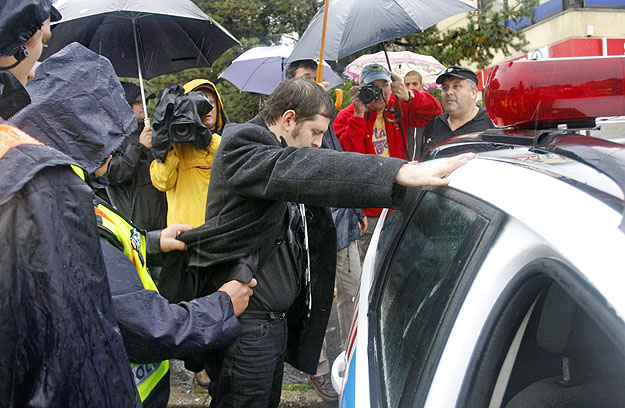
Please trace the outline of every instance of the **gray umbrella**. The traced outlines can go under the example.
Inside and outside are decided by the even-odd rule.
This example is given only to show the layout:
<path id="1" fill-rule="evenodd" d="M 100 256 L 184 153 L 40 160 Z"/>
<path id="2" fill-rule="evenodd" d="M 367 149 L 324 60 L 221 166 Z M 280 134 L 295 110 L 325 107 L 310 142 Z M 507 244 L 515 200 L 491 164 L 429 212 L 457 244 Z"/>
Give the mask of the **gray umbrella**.
<path id="1" fill-rule="evenodd" d="M 110 60 L 118 76 L 140 78 L 143 99 L 143 77 L 148 79 L 164 74 L 190 68 L 208 66 L 229 48 L 239 43 L 235 37 L 203 12 L 191 0 L 59 0 L 54 5 L 62 13 L 62 20 L 53 26 L 53 34 L 43 55 L 44 59 L 58 51 L 70 43 L 77 42 Z"/>
<path id="2" fill-rule="evenodd" d="M 335 0 L 329 3 L 327 18 L 327 28 L 325 45 L 323 55 L 323 60 L 336 60 L 354 53 L 366 47 L 408 34 L 419 32 L 447 18 L 457 14 L 475 9 L 468 0 Z M 313 18 L 292 52 L 289 61 L 319 58 L 324 27 L 324 10 L 322 7 Z"/>

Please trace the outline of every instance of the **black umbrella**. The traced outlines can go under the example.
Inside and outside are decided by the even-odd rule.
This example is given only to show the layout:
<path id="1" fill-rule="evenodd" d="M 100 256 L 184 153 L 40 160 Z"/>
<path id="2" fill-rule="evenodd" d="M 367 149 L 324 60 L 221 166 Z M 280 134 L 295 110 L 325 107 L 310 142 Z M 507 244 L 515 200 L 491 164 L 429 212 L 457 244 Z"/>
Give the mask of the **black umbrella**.
<path id="1" fill-rule="evenodd" d="M 53 26 L 53 35 L 43 56 L 44 59 L 73 42 L 78 42 L 95 52 L 108 58 L 114 67 L 118 76 L 139 78 L 144 104 L 143 76 L 147 79 L 164 74 L 190 68 L 208 66 L 229 48 L 240 43 L 234 36 L 203 12 L 191 0 L 60 0 L 54 4 L 62 15 L 62 20 Z"/>

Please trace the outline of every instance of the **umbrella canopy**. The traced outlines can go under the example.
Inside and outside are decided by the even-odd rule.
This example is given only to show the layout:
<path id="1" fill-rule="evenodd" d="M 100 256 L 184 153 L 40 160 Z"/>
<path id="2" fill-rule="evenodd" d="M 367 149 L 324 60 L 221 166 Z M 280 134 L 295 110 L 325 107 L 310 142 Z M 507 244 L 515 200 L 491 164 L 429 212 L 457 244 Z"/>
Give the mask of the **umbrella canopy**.
<path id="1" fill-rule="evenodd" d="M 58 0 L 55 5 L 62 15 L 62 20 L 53 26 L 53 35 L 43 56 L 44 59 L 73 42 L 78 42 L 95 52 L 108 58 L 113 65 L 118 76 L 151 78 L 164 74 L 195 67 L 208 66 L 229 48 L 240 43 L 230 33 L 203 12 L 191 0 Z"/>
<path id="2" fill-rule="evenodd" d="M 423 55 L 407 51 L 401 51 L 399 52 L 387 52 L 392 71 L 402 78 L 410 71 L 415 71 L 421 74 L 424 86 L 434 84 L 437 77 L 446 67 L 444 66 L 432 56 Z M 366 54 L 359 57 L 346 66 L 343 75 L 349 78 L 357 84 L 360 80 L 360 74 L 364 66 L 371 64 L 378 64 L 386 66 L 387 62 L 384 51 L 373 54 Z"/>
<path id="3" fill-rule="evenodd" d="M 285 45 L 274 45 L 276 46 L 256 47 L 245 52 L 235 59 L 232 63 L 220 76 L 234 84 L 239 90 L 247 92 L 253 92 L 263 94 L 270 94 L 277 87 L 279 83 L 285 79 L 286 70 L 288 65 L 286 62 L 293 50 L 293 47 Z M 331 88 L 343 84 L 343 82 L 337 74 L 331 70 L 329 65 L 324 62 L 327 70 L 324 70 L 324 75 L 323 80 L 329 83 Z"/>
<path id="4" fill-rule="evenodd" d="M 442 20 L 457 14 L 476 9 L 468 0 L 335 0 L 329 3 L 328 11 L 326 41 L 323 58 L 327 60 L 337 60 L 372 45 L 395 38 L 424 30 Z M 320 53 L 325 9 L 321 8 L 312 19 L 290 56 L 289 61 L 310 58 L 318 58 Z"/>

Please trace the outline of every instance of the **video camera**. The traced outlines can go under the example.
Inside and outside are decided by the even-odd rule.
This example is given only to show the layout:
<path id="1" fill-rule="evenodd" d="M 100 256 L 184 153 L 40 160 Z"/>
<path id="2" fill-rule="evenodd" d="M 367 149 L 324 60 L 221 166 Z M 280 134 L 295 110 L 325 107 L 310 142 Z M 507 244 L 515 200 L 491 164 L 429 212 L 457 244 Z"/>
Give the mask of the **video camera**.
<path id="1" fill-rule="evenodd" d="M 372 84 L 368 84 L 360 87 L 359 90 L 360 92 L 359 97 L 363 104 L 366 105 L 379 98 L 382 96 L 382 90 L 378 87 Z"/>
<path id="2" fill-rule="evenodd" d="M 154 115 L 152 150 L 155 159 L 164 163 L 171 143 L 193 143 L 197 149 L 206 149 L 209 145 L 212 138 L 212 133 L 202 122 L 202 117 L 213 109 L 213 104 L 202 92 L 196 91 L 185 94 L 182 86 L 169 84 L 161 94 Z"/>

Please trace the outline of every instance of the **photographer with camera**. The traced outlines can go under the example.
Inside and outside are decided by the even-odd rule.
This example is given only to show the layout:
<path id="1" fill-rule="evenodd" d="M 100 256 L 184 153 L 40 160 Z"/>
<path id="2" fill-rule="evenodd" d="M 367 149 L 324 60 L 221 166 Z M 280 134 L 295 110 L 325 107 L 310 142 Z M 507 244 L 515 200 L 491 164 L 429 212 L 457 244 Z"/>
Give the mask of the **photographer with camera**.
<path id="1" fill-rule="evenodd" d="M 166 192 L 168 208 L 167 217 L 167 225 L 179 223 L 196 227 L 203 224 L 212 163 L 221 139 L 220 135 L 227 120 L 220 97 L 214 84 L 204 79 L 196 79 L 185 84 L 183 88 L 168 88 L 162 94 L 154 115 L 153 153 L 155 158 L 150 167 L 151 182 L 158 190 Z"/>
<path id="2" fill-rule="evenodd" d="M 406 132 L 409 127 L 425 127 L 431 119 L 443 112 L 438 101 L 431 94 L 413 89 L 408 90 L 403 82 L 396 74 L 392 74 L 384 67 L 378 64 L 371 64 L 364 67 L 360 76 L 360 86 L 355 86 L 350 89 L 352 104 L 339 112 L 334 123 L 334 129 L 344 150 L 354 152 L 404 159 L 414 159 L 408 155 L 408 144 Z M 368 219 L 368 229 L 361 237 L 360 242 L 361 246 L 360 255 L 363 261 L 370 239 L 382 209 L 363 209 Z"/>

